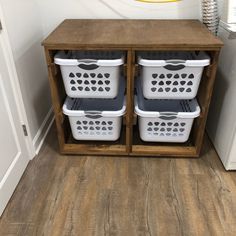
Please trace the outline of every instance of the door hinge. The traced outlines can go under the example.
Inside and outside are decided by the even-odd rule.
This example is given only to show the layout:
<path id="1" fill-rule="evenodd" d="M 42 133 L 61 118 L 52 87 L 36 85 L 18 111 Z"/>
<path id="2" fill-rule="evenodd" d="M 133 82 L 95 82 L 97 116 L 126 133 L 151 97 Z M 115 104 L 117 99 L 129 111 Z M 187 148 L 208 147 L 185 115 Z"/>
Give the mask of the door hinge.
<path id="1" fill-rule="evenodd" d="M 28 136 L 28 133 L 26 125 L 22 125 L 23 131 L 25 136 Z"/>

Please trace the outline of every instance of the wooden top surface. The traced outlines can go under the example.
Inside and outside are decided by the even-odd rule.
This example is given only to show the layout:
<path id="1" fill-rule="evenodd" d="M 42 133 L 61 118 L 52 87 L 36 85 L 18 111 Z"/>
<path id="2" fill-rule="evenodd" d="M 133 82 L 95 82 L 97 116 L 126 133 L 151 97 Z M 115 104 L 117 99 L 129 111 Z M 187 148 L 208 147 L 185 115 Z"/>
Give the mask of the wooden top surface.
<path id="1" fill-rule="evenodd" d="M 151 48 L 155 47 L 166 48 L 189 48 L 218 49 L 223 46 L 223 43 L 209 32 L 205 26 L 197 20 L 85 20 L 76 19 L 72 20 L 66 20 L 59 25 L 43 42 L 43 45 L 49 48 L 58 49 L 62 48 L 66 49 L 82 47 L 93 48 Z"/>

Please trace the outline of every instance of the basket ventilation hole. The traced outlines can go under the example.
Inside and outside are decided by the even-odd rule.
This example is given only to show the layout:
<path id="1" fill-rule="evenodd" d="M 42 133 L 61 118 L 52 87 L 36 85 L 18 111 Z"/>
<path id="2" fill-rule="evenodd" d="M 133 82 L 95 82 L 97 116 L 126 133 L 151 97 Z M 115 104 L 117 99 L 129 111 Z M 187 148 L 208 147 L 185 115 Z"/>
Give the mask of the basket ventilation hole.
<path id="1" fill-rule="evenodd" d="M 174 131 L 172 132 L 178 132 L 178 129 L 176 128 L 172 130 Z"/>
<path id="2" fill-rule="evenodd" d="M 172 74 L 167 74 L 167 78 L 169 78 L 169 80 L 172 76 Z"/>
<path id="3" fill-rule="evenodd" d="M 180 78 L 179 74 L 175 74 L 174 77 L 176 79 Z"/>
<path id="4" fill-rule="evenodd" d="M 94 125 L 93 121 L 91 121 L 90 120 L 89 125 Z"/>
<path id="5" fill-rule="evenodd" d="M 166 123 L 169 125 L 167 126 L 172 126 L 174 124 L 171 122 Z"/>
<path id="6" fill-rule="evenodd" d="M 91 88 L 87 87 L 86 86 L 85 91 L 90 91 L 90 89 Z"/>
<path id="7" fill-rule="evenodd" d="M 77 121 L 76 124 L 80 125 L 81 123 L 81 121 Z"/>
<path id="8" fill-rule="evenodd" d="M 160 131 L 163 132 L 165 131 L 165 128 L 161 128 Z"/>
<path id="9" fill-rule="evenodd" d="M 165 91 L 168 92 L 170 91 L 170 88 L 165 88 Z"/>
<path id="10" fill-rule="evenodd" d="M 180 128 L 180 132 L 184 132 L 185 129 L 184 128 Z"/>
<path id="11" fill-rule="evenodd" d="M 156 127 L 155 126 L 154 131 L 158 131 L 160 129 Z"/>
<path id="12" fill-rule="evenodd" d="M 192 86 L 193 84 L 192 80 L 191 82 L 190 80 L 187 84 L 188 86 Z"/>
<path id="13" fill-rule="evenodd" d="M 108 127 L 108 130 L 111 130 L 109 131 L 113 130 L 113 127 Z"/>
<path id="14" fill-rule="evenodd" d="M 175 123 L 174 126 L 177 127 L 180 125 L 177 123 Z"/>
<path id="15" fill-rule="evenodd" d="M 108 93 L 110 91 L 110 87 L 106 87 L 105 89 Z"/>
<path id="16" fill-rule="evenodd" d="M 173 92 L 177 92 L 177 89 L 175 88 L 171 91 Z"/>
<path id="17" fill-rule="evenodd" d="M 100 121 L 95 121 L 95 124 L 98 125 L 100 124 Z"/>
<path id="18" fill-rule="evenodd" d="M 73 79 L 72 81 L 71 79 L 70 84 L 72 84 L 72 85 L 76 83 Z"/>
<path id="19" fill-rule="evenodd" d="M 82 127 L 80 126 L 77 127 L 78 130 L 82 130 Z"/>
<path id="20" fill-rule="evenodd" d="M 83 121 L 83 123 L 85 126 L 88 122 L 87 121 Z"/>
<path id="21" fill-rule="evenodd" d="M 109 80 L 105 80 L 105 84 L 108 85 L 110 84 L 110 81 Z"/>
<path id="22" fill-rule="evenodd" d="M 167 133 L 166 136 L 171 136 L 171 133 Z"/>
<path id="23" fill-rule="evenodd" d="M 103 76 L 100 72 L 97 77 L 99 78 L 103 78 Z"/>
<path id="24" fill-rule="evenodd" d="M 158 74 L 152 74 L 152 76 L 155 80 L 158 76 Z"/>
<path id="25" fill-rule="evenodd" d="M 83 76 L 85 78 L 89 78 L 89 76 L 86 72 Z"/>
<path id="26" fill-rule="evenodd" d="M 94 127 L 90 127 L 90 130 L 94 130 Z"/>
<path id="27" fill-rule="evenodd" d="M 153 126 L 153 124 L 154 123 L 150 122 L 149 121 L 148 126 Z"/>
<path id="28" fill-rule="evenodd" d="M 194 74 L 190 74 L 188 78 L 191 79 L 195 78 L 194 77 Z"/>
<path id="29" fill-rule="evenodd" d="M 86 126 L 84 126 L 83 129 L 86 130 L 89 128 Z"/>
<path id="30" fill-rule="evenodd" d="M 73 86 L 71 89 L 72 91 L 76 91 L 76 87 Z"/>
<path id="31" fill-rule="evenodd" d="M 154 87 L 150 89 L 152 90 L 150 91 L 154 92 L 158 89 Z"/>
<path id="32" fill-rule="evenodd" d="M 155 126 L 159 126 L 159 122 L 155 122 L 155 124 L 154 122 Z"/>
<path id="33" fill-rule="evenodd" d="M 172 84 L 176 86 L 178 85 L 178 82 L 176 81 Z"/>
<path id="34" fill-rule="evenodd" d="M 104 121 L 103 120 L 102 125 L 106 125 L 106 122 Z"/>
<path id="35" fill-rule="evenodd" d="M 106 127 L 102 127 L 102 130 L 105 131 L 106 131 Z"/>
<path id="36" fill-rule="evenodd" d="M 98 90 L 98 91 L 103 92 L 104 90 L 101 86 Z"/>
<path id="37" fill-rule="evenodd" d="M 157 83 L 157 81 L 152 81 L 153 82 L 151 82 L 153 86 L 154 84 L 154 87 Z"/>
<path id="38" fill-rule="evenodd" d="M 79 79 L 82 75 L 81 73 L 76 73 L 76 75 Z"/>
<path id="39" fill-rule="evenodd" d="M 114 123 L 112 121 L 108 121 L 108 124 L 111 125 Z"/>
<path id="40" fill-rule="evenodd" d="M 99 80 L 98 83 L 99 85 L 103 85 L 103 81 Z"/>
<path id="41" fill-rule="evenodd" d="M 164 89 L 160 88 L 159 87 L 158 92 L 163 92 L 163 90 Z"/>
<path id="42" fill-rule="evenodd" d="M 152 128 L 148 128 L 148 131 L 152 131 Z"/>
<path id="43" fill-rule="evenodd" d="M 95 73 L 91 73 L 90 76 L 93 78 L 95 78 L 96 74 Z"/>
<path id="44" fill-rule="evenodd" d="M 96 129 L 99 130 L 102 128 L 98 126 L 97 127 L 96 125 Z"/>
<path id="45" fill-rule="evenodd" d="M 82 84 L 82 80 L 77 80 L 78 85 L 79 84 Z"/>
<path id="46" fill-rule="evenodd" d="M 91 82 L 94 86 L 96 84 L 96 80 L 91 80 Z"/>
<path id="47" fill-rule="evenodd" d="M 72 73 L 70 73 L 69 76 L 70 78 L 74 78 L 76 76 Z"/>
<path id="48" fill-rule="evenodd" d="M 163 86 L 164 84 L 163 80 L 162 82 L 161 80 L 159 83 L 160 86 Z"/>
<path id="49" fill-rule="evenodd" d="M 189 87 L 186 91 L 186 92 L 190 93 L 192 91 Z"/>
<path id="50" fill-rule="evenodd" d="M 170 132 L 171 130 L 171 128 L 167 128 L 167 131 Z"/>
<path id="51" fill-rule="evenodd" d="M 181 76 L 184 80 L 187 76 L 187 74 L 181 74 Z"/>
<path id="52" fill-rule="evenodd" d="M 186 124 L 187 123 L 181 123 L 181 125 L 183 128 Z"/>
<path id="53" fill-rule="evenodd" d="M 166 84 L 169 85 L 171 84 L 171 81 L 166 81 Z"/>
<path id="54" fill-rule="evenodd" d="M 108 73 L 106 73 L 103 75 L 107 78 L 111 77 L 110 76 L 110 74 Z"/>
<path id="55" fill-rule="evenodd" d="M 87 80 L 85 80 L 84 83 L 85 85 L 89 85 L 89 81 Z"/>
<path id="56" fill-rule="evenodd" d="M 181 81 L 180 83 L 181 85 L 185 85 L 186 81 Z"/>
<path id="57" fill-rule="evenodd" d="M 160 79 L 164 79 L 165 77 L 164 73 L 163 75 L 162 73 L 159 77 Z"/>
<path id="58" fill-rule="evenodd" d="M 162 124 L 161 122 L 161 126 L 165 126 L 167 125 L 163 122 Z"/>
<path id="59" fill-rule="evenodd" d="M 179 91 L 182 92 L 184 91 L 184 88 L 180 88 Z"/>
<path id="60" fill-rule="evenodd" d="M 92 90 L 95 91 L 97 90 L 97 87 L 91 87 Z"/>

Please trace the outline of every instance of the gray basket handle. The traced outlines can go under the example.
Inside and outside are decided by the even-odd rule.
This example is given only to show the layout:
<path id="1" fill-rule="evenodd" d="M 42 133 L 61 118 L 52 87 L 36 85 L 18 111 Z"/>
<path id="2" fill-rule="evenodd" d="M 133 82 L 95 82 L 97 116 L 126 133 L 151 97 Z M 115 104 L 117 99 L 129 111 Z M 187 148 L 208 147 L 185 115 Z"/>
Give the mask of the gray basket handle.
<path id="1" fill-rule="evenodd" d="M 97 65 L 98 61 L 97 60 L 87 59 L 81 59 L 83 60 L 78 60 L 78 67 L 79 67 L 84 70 L 94 70 L 98 68 L 99 66 Z"/>
<path id="2" fill-rule="evenodd" d="M 160 112 L 160 117 L 159 118 L 163 120 L 172 120 L 177 118 L 178 113 L 172 112 Z"/>
<path id="3" fill-rule="evenodd" d="M 186 61 L 184 60 L 166 60 L 166 66 L 164 66 L 164 68 L 171 71 L 175 71 L 180 70 L 186 67 L 185 66 Z"/>
<path id="4" fill-rule="evenodd" d="M 102 115 L 102 112 L 100 111 L 84 111 L 85 115 L 85 117 L 92 119 L 98 119 L 102 117 L 101 113 Z"/>

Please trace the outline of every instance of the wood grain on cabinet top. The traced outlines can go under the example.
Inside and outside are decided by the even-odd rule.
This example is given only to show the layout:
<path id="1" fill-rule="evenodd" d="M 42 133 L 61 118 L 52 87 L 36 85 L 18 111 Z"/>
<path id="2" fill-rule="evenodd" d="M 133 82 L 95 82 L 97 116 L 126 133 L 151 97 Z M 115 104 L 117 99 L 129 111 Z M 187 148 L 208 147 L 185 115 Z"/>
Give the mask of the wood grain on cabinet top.
<path id="1" fill-rule="evenodd" d="M 95 20 L 69 19 L 64 21 L 43 41 L 43 45 L 49 48 L 55 49 L 78 48 L 119 48 L 146 49 L 150 48 L 171 49 L 175 48 L 188 50 L 195 49 L 201 49 L 218 50 L 224 45 L 218 38 L 211 34 L 203 24 L 197 20 Z"/>

